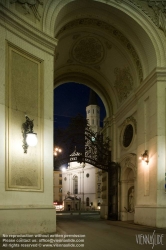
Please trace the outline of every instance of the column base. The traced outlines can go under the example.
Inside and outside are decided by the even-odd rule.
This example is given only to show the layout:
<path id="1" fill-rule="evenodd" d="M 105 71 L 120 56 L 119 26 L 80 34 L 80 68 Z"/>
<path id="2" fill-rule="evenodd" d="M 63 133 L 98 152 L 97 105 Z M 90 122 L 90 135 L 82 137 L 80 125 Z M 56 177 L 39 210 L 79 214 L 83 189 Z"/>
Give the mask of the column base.
<path id="1" fill-rule="evenodd" d="M 108 219 L 108 205 L 102 205 L 101 203 L 100 216 L 102 219 Z"/>
<path id="2" fill-rule="evenodd" d="M 40 206 L 36 207 L 0 207 L 0 236 L 4 234 L 25 234 L 29 233 L 33 234 L 44 233 L 51 233 L 56 232 L 56 212 L 55 207 L 51 206 L 43 207 L 45 206 L 39 207 Z"/>

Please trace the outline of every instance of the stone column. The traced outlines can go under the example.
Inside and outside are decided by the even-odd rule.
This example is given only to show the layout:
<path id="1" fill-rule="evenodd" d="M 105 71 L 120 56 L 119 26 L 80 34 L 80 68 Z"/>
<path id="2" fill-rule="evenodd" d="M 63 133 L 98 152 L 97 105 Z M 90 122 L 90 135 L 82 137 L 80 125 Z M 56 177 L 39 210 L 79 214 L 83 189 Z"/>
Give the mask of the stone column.
<path id="1" fill-rule="evenodd" d="M 0 30 L 1 38 L 0 49 L 1 53 L 0 68 L 1 81 L 0 86 L 0 160 L 0 167 L 1 171 L 0 180 L 0 234 L 37 233 L 42 232 L 47 233 L 56 232 L 56 212 L 53 203 L 53 104 L 53 94 L 54 62 L 56 40 L 46 35 L 34 27 L 29 25 L 25 22 L 20 22 L 21 19 L 7 10 L 4 6 L 1 6 L 0 23 Z M 27 153 L 24 153 L 23 144 L 22 125 L 25 121 L 25 114 L 34 122 L 34 130 L 37 134 L 38 140 L 38 144 L 34 147 L 28 147 Z M 7 17 L 10 13 L 10 18 Z"/>

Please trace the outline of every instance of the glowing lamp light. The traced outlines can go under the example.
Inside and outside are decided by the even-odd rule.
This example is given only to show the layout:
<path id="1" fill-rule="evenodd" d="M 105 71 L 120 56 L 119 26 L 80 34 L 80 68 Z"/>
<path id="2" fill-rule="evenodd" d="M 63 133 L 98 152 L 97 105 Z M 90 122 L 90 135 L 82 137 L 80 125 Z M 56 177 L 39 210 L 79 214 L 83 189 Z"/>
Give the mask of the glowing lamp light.
<path id="1" fill-rule="evenodd" d="M 138 158 L 144 162 L 146 162 L 148 165 L 149 161 L 149 157 L 148 150 L 144 150 L 146 151 L 142 154 L 140 154 L 142 155 Z"/>
<path id="2" fill-rule="evenodd" d="M 54 150 L 54 156 L 58 156 L 58 154 L 62 152 L 62 149 L 58 147 L 57 146 Z"/>
<path id="3" fill-rule="evenodd" d="M 62 169 L 62 172 L 65 172 L 66 170 L 66 168 L 64 166 Z"/>
<path id="4" fill-rule="evenodd" d="M 37 145 L 38 140 L 37 139 L 37 134 L 35 133 L 27 133 L 26 137 L 26 141 L 28 145 L 29 146 L 33 147 Z"/>
<path id="5" fill-rule="evenodd" d="M 31 120 L 26 114 L 25 117 L 26 121 L 22 124 L 22 130 L 23 140 L 23 144 L 22 146 L 24 150 L 24 153 L 27 153 L 27 150 L 29 146 L 36 146 L 37 142 L 37 134 L 33 132 L 34 123 L 33 121 L 35 120 Z"/>

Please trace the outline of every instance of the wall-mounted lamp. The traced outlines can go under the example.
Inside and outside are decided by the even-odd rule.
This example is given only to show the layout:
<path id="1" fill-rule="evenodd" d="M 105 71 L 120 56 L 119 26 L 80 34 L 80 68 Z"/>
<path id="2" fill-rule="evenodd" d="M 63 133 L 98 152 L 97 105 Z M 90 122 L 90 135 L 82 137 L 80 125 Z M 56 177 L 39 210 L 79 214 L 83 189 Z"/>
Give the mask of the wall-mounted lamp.
<path id="1" fill-rule="evenodd" d="M 146 151 L 142 154 L 141 155 L 139 158 L 140 159 L 148 164 L 149 162 L 149 157 L 148 150 L 144 150 Z"/>
<path id="2" fill-rule="evenodd" d="M 33 120 L 30 120 L 28 116 L 26 114 L 25 119 L 26 117 L 26 122 L 22 124 L 22 128 L 23 140 L 23 146 L 22 146 L 24 150 L 24 153 L 27 153 L 28 146 L 36 146 L 37 142 L 37 134 L 33 132 L 33 126 L 34 128 Z"/>

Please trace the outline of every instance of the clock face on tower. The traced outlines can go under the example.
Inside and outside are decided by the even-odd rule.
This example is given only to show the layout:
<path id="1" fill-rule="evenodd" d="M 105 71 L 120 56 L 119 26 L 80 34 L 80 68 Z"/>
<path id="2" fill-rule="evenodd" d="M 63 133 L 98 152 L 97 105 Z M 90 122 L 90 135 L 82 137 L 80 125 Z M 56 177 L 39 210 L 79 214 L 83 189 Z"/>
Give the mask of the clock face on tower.
<path id="1" fill-rule="evenodd" d="M 95 141 L 95 137 L 92 136 L 91 140 L 94 141 Z"/>

